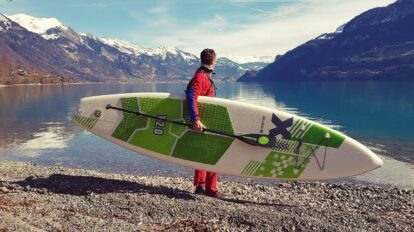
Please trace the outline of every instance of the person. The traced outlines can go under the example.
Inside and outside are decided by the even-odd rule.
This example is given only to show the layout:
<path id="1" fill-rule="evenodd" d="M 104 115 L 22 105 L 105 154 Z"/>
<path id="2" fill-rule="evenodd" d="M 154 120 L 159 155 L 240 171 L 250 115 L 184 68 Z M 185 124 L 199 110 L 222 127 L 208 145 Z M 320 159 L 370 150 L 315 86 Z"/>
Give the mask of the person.
<path id="1" fill-rule="evenodd" d="M 216 52 L 212 49 L 206 48 L 200 53 L 201 65 L 197 70 L 187 86 L 186 97 L 193 128 L 196 131 L 202 132 L 204 128 L 206 128 L 200 119 L 198 106 L 197 102 L 198 96 L 215 96 L 215 85 L 211 78 L 216 62 Z M 204 170 L 195 170 L 194 178 L 195 194 L 203 194 L 220 199 L 221 195 L 217 188 L 217 180 L 218 176 L 217 173 L 211 172 L 207 172 Z"/>

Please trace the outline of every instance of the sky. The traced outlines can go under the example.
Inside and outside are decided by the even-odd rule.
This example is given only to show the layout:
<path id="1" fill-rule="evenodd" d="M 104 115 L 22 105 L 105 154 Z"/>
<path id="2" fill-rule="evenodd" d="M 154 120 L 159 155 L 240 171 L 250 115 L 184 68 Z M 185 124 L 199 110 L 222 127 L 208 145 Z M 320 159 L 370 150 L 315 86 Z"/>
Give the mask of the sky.
<path id="1" fill-rule="evenodd" d="M 110 0 L 103 1 L 89 0 L 0 0 L 0 13 L 8 15 L 22 13 L 37 17 L 53 17 L 78 32 L 89 33 L 101 37 L 122 39 L 136 45 L 148 47 L 158 47 L 162 46 L 175 47 L 197 54 L 204 48 L 214 48 L 219 55 L 258 56 L 275 56 L 286 52 L 307 41 L 327 32 L 333 32 L 337 28 L 368 9 L 385 6 L 396 0 L 262 0 L 258 1 L 248 0 L 212 0 L 208 1 L 192 0 Z"/>

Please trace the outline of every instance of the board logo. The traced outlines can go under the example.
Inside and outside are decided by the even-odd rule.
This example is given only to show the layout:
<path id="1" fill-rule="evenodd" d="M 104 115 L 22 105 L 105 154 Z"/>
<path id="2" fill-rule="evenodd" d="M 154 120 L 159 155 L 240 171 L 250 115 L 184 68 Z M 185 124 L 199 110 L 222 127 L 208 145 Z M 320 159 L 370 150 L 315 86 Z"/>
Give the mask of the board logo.
<path id="1" fill-rule="evenodd" d="M 271 121 L 276 127 L 270 130 L 269 131 L 269 137 L 275 137 L 280 134 L 281 135 L 282 135 L 284 139 L 290 139 L 291 135 L 291 133 L 286 129 L 293 125 L 293 117 L 287 119 L 283 121 L 273 113 Z"/>
<path id="2" fill-rule="evenodd" d="M 95 110 L 94 112 L 94 116 L 97 118 L 99 118 L 100 117 L 102 112 L 99 110 Z"/>
<path id="3" fill-rule="evenodd" d="M 288 145 L 280 141 L 275 137 L 280 134 L 285 139 L 289 139 L 291 136 L 290 132 L 287 129 L 293 125 L 293 117 L 290 118 L 283 121 L 274 114 L 272 114 L 272 122 L 275 126 L 275 128 L 269 130 L 269 135 L 257 134 L 248 134 L 244 135 L 238 138 L 249 144 L 279 149 L 283 149 L 288 150 Z M 262 124 L 261 133 L 263 130 L 265 117 L 263 115 L 262 120 Z"/>
<path id="4" fill-rule="evenodd" d="M 155 135 L 159 135 L 160 136 L 164 134 L 165 121 L 159 120 L 155 120 L 153 132 Z M 167 115 L 155 115 L 158 117 L 165 120 L 167 119 Z"/>
<path id="5" fill-rule="evenodd" d="M 263 116 L 262 117 L 261 125 L 259 133 L 263 133 L 264 123 L 266 118 L 267 117 Z"/>

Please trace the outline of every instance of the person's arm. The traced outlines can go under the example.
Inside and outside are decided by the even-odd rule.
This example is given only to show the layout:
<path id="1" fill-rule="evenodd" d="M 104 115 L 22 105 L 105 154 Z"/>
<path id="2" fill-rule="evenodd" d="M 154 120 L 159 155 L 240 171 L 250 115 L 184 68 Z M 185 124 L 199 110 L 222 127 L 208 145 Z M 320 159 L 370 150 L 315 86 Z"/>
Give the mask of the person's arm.
<path id="1" fill-rule="evenodd" d="M 203 78 L 202 74 L 197 74 L 192 81 L 190 86 L 187 92 L 187 96 L 186 97 L 190 115 L 190 118 L 193 123 L 193 129 L 197 131 L 202 131 L 205 127 L 201 121 L 200 120 L 199 115 L 199 111 L 197 101 L 198 97 L 200 94 L 202 89 L 203 83 Z"/>

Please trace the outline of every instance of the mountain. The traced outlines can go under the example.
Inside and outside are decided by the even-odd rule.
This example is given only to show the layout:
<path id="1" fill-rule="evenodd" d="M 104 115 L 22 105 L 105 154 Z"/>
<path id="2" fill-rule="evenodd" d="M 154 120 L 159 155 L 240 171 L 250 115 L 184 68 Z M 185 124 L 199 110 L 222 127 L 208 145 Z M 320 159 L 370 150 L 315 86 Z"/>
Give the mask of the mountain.
<path id="1" fill-rule="evenodd" d="M 55 18 L 37 18 L 24 14 L 14 14 L 16 15 L 6 16 L 10 19 L 15 22 L 16 22 L 28 30 L 35 33 L 39 34 L 46 39 L 52 39 L 54 38 L 50 36 L 46 33 L 48 29 L 54 28 L 69 29 L 66 27 L 60 22 Z"/>
<path id="2" fill-rule="evenodd" d="M 199 60 L 197 56 L 174 47 L 146 48 L 128 43 L 119 39 L 101 38 L 88 33 L 78 33 L 71 28 L 64 25 L 54 18 L 37 18 L 23 14 L 5 16 L 0 14 L 0 61 L 3 61 L 0 70 L 0 83 L 13 84 L 17 83 L 48 82 L 72 82 L 85 81 L 92 82 L 111 81 L 134 82 L 142 80 L 162 80 L 166 81 L 177 80 L 186 80 L 191 78 L 195 70 L 199 65 Z M 216 70 L 217 74 L 216 79 L 221 80 L 235 80 L 247 70 L 253 68 L 253 63 L 240 64 L 225 58 L 219 58 Z M 267 63 L 260 61 L 255 65 L 256 69 L 264 67 Z"/>
<path id="3" fill-rule="evenodd" d="M 400 0 L 388 6 L 369 10 L 356 17 L 349 22 L 339 28 L 336 32 L 324 34 L 299 46 L 283 55 L 278 57 L 275 62 L 258 71 L 246 72 L 238 81 L 275 81 L 298 80 L 339 80 L 398 79 L 414 79 L 414 0 Z"/>
<path id="4" fill-rule="evenodd" d="M 27 30 L 3 15 L 0 14 L 0 60 L 1 64 L 0 69 L 0 83 L 10 84 L 19 83 L 51 83 L 64 81 L 67 82 L 78 80 L 71 73 L 60 69 L 58 67 L 66 63 L 62 58 L 62 52 L 60 48 L 53 45 L 48 44 L 47 41 L 40 36 Z"/>
<path id="5" fill-rule="evenodd" d="M 240 64 L 259 63 L 272 63 L 275 59 L 274 57 L 270 56 L 239 56 L 229 55 L 225 55 L 224 57 L 235 62 Z"/>

